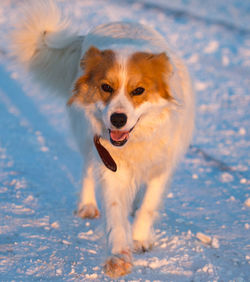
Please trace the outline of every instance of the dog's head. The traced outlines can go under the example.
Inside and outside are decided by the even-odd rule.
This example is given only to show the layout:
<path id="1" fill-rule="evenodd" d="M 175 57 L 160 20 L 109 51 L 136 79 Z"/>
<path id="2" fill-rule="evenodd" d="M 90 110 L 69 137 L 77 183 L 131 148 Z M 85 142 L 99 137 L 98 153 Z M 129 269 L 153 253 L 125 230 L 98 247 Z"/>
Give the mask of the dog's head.
<path id="1" fill-rule="evenodd" d="M 172 67 L 168 57 L 165 53 L 154 54 L 143 52 L 136 52 L 128 54 L 120 53 L 110 50 L 100 50 L 95 47 L 90 47 L 81 61 L 82 74 L 76 81 L 74 85 L 73 94 L 68 103 L 69 105 L 76 103 L 84 106 L 95 120 L 93 128 L 94 134 L 98 134 L 105 138 L 109 138 L 111 143 L 115 146 L 122 146 L 127 142 L 139 123 L 143 120 L 152 109 L 160 111 L 159 105 L 167 104 L 173 100 L 168 83 L 168 79 L 172 71 Z"/>

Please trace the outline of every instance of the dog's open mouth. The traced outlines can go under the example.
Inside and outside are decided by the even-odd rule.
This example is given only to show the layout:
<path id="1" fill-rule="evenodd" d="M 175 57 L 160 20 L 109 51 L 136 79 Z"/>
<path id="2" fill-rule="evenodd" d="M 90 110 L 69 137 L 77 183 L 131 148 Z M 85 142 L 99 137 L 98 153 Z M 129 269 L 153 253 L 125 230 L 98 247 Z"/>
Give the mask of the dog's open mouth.
<path id="1" fill-rule="evenodd" d="M 130 131 L 125 131 L 113 130 L 109 130 L 110 140 L 111 143 L 115 146 L 123 146 L 128 140 Z"/>
<path id="2" fill-rule="evenodd" d="M 123 146 L 128 140 L 130 132 L 132 131 L 134 127 L 127 131 L 115 130 L 111 130 L 109 129 L 110 142 L 115 146 Z"/>

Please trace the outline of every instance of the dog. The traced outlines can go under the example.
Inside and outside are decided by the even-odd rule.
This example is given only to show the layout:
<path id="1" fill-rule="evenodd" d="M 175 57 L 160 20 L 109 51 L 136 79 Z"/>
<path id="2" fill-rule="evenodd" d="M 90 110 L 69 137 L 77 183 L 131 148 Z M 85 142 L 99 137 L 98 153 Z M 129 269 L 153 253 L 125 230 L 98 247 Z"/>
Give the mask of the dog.
<path id="1" fill-rule="evenodd" d="M 137 23 L 121 22 L 110 23 L 98 26 L 83 36 L 72 30 L 70 22 L 63 17 L 61 11 L 53 1 L 39 1 L 30 2 L 24 9 L 23 19 L 19 19 L 12 35 L 12 51 L 17 60 L 25 66 L 34 80 L 44 88 L 65 99 L 74 135 L 84 161 L 82 188 L 77 212 L 80 217 L 93 219 L 100 216 L 95 194 L 95 187 L 99 185 L 105 218 L 105 229 L 107 241 L 107 258 L 104 265 L 104 273 L 115 278 L 130 273 L 133 265 L 132 252 L 144 252 L 151 249 L 154 243 L 153 227 L 164 193 L 168 188 L 175 167 L 189 146 L 194 126 L 194 97 L 191 80 L 187 68 L 161 35 L 153 29 Z M 135 215 L 131 224 L 129 214 Z"/>

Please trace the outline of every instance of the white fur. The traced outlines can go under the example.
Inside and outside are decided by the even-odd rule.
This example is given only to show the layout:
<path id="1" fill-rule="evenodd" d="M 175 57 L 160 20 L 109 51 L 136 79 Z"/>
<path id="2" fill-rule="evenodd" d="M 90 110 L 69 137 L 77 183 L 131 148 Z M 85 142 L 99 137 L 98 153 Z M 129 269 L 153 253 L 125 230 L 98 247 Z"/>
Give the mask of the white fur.
<path id="1" fill-rule="evenodd" d="M 144 103 L 139 107 L 135 109 L 122 92 L 109 104 L 105 107 L 101 102 L 84 107 L 84 112 L 76 106 L 70 107 L 69 114 L 71 118 L 73 131 L 76 137 L 79 147 L 85 158 L 85 164 L 82 191 L 78 208 L 80 215 L 93 214 L 93 210 L 97 212 L 97 205 L 95 195 L 96 180 L 100 180 L 102 195 L 106 218 L 106 229 L 109 254 L 114 257 L 133 249 L 133 241 L 137 250 L 149 249 L 153 242 L 153 223 L 157 215 L 157 211 L 176 165 L 190 143 L 193 129 L 194 117 L 194 98 L 190 80 L 187 70 L 181 61 L 168 47 L 164 39 L 153 30 L 137 24 L 117 23 L 99 26 L 83 38 L 70 31 L 69 23 L 64 21 L 59 11 L 52 1 L 36 1 L 27 12 L 23 22 L 19 23 L 14 34 L 14 54 L 29 67 L 31 73 L 43 87 L 48 87 L 67 97 L 71 96 L 70 89 L 74 82 L 82 73 L 79 67 L 80 59 L 92 44 L 100 49 L 113 49 L 122 60 L 123 68 L 123 76 L 126 80 L 126 60 L 130 54 L 136 50 L 159 53 L 165 51 L 170 58 L 173 69 L 172 75 L 168 78 L 171 92 L 176 101 L 169 102 L 162 98 L 158 103 Z M 122 148 L 113 146 L 109 141 L 107 129 L 111 127 L 109 119 L 112 112 L 121 110 L 125 111 L 128 116 L 128 129 L 136 125 L 127 143 Z M 116 162 L 118 169 L 115 173 L 107 169 L 100 159 L 94 147 L 93 138 L 95 134 L 100 135 L 102 144 L 110 153 Z M 146 188 L 141 207 L 137 210 L 134 222 L 131 228 L 128 217 L 132 210 L 134 199 L 144 184 Z"/>
<path id="2" fill-rule="evenodd" d="M 23 65 L 27 67 L 33 78 L 43 87 L 47 87 L 58 95 L 68 97 L 70 88 L 78 70 L 78 65 L 81 54 L 81 48 L 83 37 L 78 36 L 78 34 L 70 29 L 70 23 L 67 18 L 63 16 L 60 10 L 52 0 L 36 1 L 29 0 L 20 9 L 21 19 L 18 19 L 12 37 L 12 53 Z"/>

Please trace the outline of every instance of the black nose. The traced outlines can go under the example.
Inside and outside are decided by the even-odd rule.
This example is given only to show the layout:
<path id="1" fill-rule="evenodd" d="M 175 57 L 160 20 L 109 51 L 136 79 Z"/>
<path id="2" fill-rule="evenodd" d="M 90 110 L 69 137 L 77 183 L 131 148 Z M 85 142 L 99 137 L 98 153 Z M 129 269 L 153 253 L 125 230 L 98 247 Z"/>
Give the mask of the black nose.
<path id="1" fill-rule="evenodd" d="M 127 120 L 127 116 L 123 113 L 113 113 L 110 118 L 112 125 L 113 125 L 117 128 L 121 128 L 122 127 L 126 124 Z"/>

